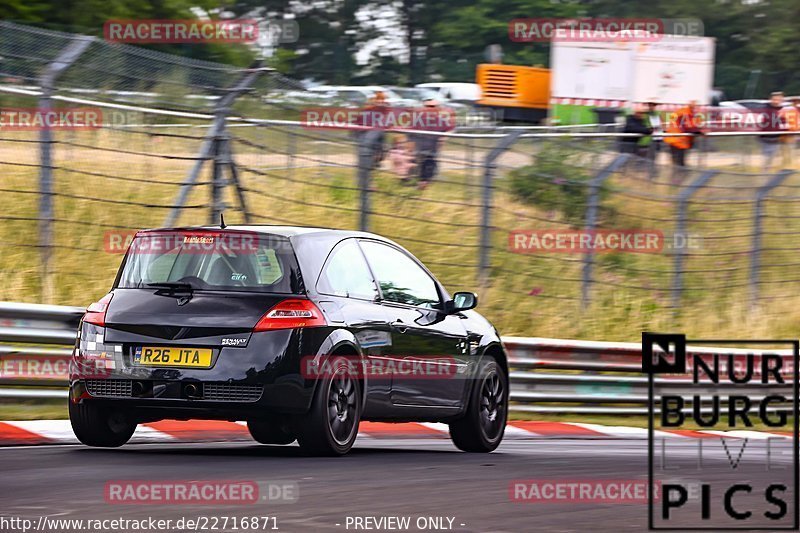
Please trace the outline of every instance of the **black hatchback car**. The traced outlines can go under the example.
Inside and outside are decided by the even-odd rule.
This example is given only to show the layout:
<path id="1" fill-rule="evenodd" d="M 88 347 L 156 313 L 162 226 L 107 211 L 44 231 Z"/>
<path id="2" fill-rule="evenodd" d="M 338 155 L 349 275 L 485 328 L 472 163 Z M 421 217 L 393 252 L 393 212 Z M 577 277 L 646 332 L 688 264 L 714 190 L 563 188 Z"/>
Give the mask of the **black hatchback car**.
<path id="1" fill-rule="evenodd" d="M 69 415 L 78 440 L 89 446 L 114 447 L 127 443 L 139 423 L 168 419 L 199 419 L 244 420 L 256 442 L 287 445 L 295 441 L 310 454 L 339 455 L 347 453 L 355 441 L 360 420 L 447 422 L 454 445 L 468 452 L 490 452 L 498 446 L 504 434 L 508 405 L 508 373 L 506 356 L 496 329 L 474 310 L 478 297 L 466 291 L 451 295 L 413 255 L 390 240 L 370 233 L 312 228 L 269 226 L 230 226 L 145 230 L 135 234 L 110 293 L 89 307 L 80 324 L 71 367 Z"/>

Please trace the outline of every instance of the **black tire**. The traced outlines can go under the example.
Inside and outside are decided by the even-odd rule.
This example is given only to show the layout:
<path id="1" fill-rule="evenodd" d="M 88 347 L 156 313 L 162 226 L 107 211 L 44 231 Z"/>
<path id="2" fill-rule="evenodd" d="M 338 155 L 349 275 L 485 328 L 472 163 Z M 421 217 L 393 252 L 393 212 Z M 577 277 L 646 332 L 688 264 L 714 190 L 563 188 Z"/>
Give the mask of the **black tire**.
<path id="1" fill-rule="evenodd" d="M 345 357 L 332 357 L 328 366 L 330 375 L 323 376 L 317 384 L 311 407 L 308 413 L 298 419 L 296 429 L 297 439 L 302 450 L 309 455 L 322 456 L 340 456 L 346 454 L 352 448 L 357 436 L 361 413 L 361 387 L 352 370 L 352 366 Z"/>
<path id="2" fill-rule="evenodd" d="M 83 403 L 77 404 L 69 401 L 69 416 L 74 433 L 80 442 L 88 446 L 97 447 L 119 447 L 128 442 L 136 429 L 137 425 L 122 411 L 84 401 Z"/>
<path id="3" fill-rule="evenodd" d="M 508 378 L 506 374 L 493 357 L 487 357 L 481 363 L 476 378 L 473 382 L 469 397 L 469 401 L 465 415 L 449 424 L 451 438 L 456 447 L 465 452 L 482 453 L 491 452 L 497 448 L 502 440 L 507 419 L 508 405 Z"/>
<path id="4" fill-rule="evenodd" d="M 279 418 L 271 418 L 263 420 L 247 420 L 247 427 L 253 439 L 262 444 L 287 445 L 293 443 L 297 438 L 289 426 L 287 420 L 283 420 Z"/>

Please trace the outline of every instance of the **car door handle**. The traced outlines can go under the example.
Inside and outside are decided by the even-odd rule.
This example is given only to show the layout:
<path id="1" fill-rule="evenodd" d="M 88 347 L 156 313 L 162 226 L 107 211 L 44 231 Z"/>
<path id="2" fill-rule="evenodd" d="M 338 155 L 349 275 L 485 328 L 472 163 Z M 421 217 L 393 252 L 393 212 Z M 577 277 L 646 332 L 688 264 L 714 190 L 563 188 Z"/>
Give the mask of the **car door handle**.
<path id="1" fill-rule="evenodd" d="M 404 333 L 406 332 L 408 327 L 402 320 L 398 319 L 390 324 L 391 327 L 396 330 L 400 333 Z"/>

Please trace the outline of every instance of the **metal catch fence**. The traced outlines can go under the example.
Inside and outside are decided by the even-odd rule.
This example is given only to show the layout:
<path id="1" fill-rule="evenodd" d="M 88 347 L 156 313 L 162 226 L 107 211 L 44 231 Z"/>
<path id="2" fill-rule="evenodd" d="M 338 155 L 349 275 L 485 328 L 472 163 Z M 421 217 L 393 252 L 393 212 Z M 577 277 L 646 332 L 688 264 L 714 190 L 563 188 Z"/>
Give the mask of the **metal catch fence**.
<path id="1" fill-rule="evenodd" d="M 622 153 L 619 146 L 628 135 L 601 124 L 576 127 L 460 127 L 451 132 L 399 131 L 382 132 L 312 127 L 300 119 L 306 103 L 297 97 L 299 84 L 257 64 L 248 69 L 195 61 L 77 36 L 0 22 L 0 103 L 3 107 L 38 108 L 91 107 L 103 115 L 101 127 L 82 130 L 34 130 L 0 128 L 0 193 L 5 205 L 0 217 L 0 299 L 54 303 L 91 302 L 107 290 L 133 231 L 147 227 L 215 223 L 223 210 L 228 223 L 284 224 L 367 229 L 391 238 L 413 251 L 451 289 L 479 289 L 482 311 L 506 334 L 524 334 L 533 328 L 549 337 L 606 338 L 620 325 L 635 322 L 656 330 L 667 324 L 691 333 L 701 317 L 723 313 L 725 323 L 755 310 L 764 323 L 781 319 L 792 307 L 799 263 L 794 242 L 800 233 L 800 178 L 796 172 L 794 136 L 785 135 L 776 158 L 762 156 L 758 132 L 712 133 L 698 141 L 685 168 L 671 165 L 665 144 L 650 157 Z M 656 245 L 631 250 L 584 248 L 548 249 L 541 239 L 567 238 L 578 232 L 591 236 L 609 234 L 654 236 Z M 419 178 L 426 156 L 434 168 L 430 182 Z M 420 147 L 433 137 L 433 148 L 422 154 Z"/>

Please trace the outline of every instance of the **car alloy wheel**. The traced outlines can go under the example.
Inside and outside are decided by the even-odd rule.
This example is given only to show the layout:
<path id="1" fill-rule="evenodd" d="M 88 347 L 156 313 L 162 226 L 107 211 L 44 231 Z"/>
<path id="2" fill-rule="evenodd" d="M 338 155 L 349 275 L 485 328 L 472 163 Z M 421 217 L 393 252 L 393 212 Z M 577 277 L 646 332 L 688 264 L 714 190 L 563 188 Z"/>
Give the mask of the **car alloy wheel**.
<path id="1" fill-rule="evenodd" d="M 481 387 L 480 404 L 480 414 L 481 428 L 488 439 L 495 439 L 499 434 L 502 429 L 502 424 L 504 423 L 505 399 L 505 392 L 503 383 L 496 371 L 492 370 L 485 378 Z"/>
<path id="2" fill-rule="evenodd" d="M 339 368 L 329 383 L 328 396 L 328 422 L 331 435 L 339 445 L 344 445 L 350 440 L 357 425 L 356 413 L 357 409 L 357 387 L 353 379 L 349 374 L 346 366 Z"/>

